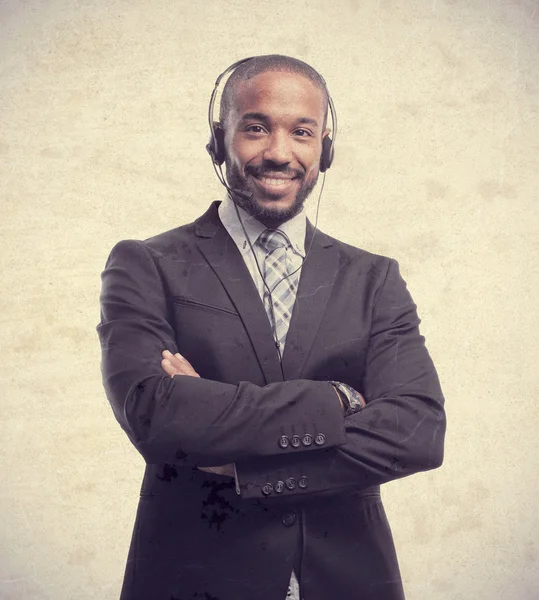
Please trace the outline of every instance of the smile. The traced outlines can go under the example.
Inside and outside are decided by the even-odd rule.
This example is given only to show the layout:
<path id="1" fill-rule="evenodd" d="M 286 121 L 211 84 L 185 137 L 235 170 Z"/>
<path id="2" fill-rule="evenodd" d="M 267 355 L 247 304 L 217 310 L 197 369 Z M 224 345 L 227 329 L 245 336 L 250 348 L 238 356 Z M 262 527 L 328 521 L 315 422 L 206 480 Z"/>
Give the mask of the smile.
<path id="1" fill-rule="evenodd" d="M 262 177 L 258 179 L 268 185 L 277 186 L 281 186 L 293 180 L 290 178 L 274 178 Z"/>
<path id="2" fill-rule="evenodd" d="M 253 174 L 253 178 L 259 187 L 267 193 L 281 194 L 286 193 L 296 184 L 297 177 L 284 176 L 282 175 L 276 177 L 274 176 L 267 176 L 262 175 L 258 176 Z"/>

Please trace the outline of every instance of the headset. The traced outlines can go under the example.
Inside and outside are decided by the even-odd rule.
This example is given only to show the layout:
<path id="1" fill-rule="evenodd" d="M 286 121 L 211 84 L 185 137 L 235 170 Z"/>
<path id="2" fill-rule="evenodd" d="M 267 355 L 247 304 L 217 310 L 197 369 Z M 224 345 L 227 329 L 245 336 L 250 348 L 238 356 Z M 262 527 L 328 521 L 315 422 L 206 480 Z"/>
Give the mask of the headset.
<path id="1" fill-rule="evenodd" d="M 259 264 L 253 247 L 248 236 L 236 203 L 234 202 L 236 213 L 244 234 L 254 258 L 257 268 L 269 297 L 272 314 L 274 313 L 272 294 L 279 284 L 296 273 L 304 264 L 311 250 L 317 228 L 320 200 L 325 184 L 325 176 L 334 159 L 337 130 L 337 119 L 335 107 L 325 81 L 321 75 L 317 73 L 325 88 L 332 124 L 332 138 L 328 135 L 323 138 L 319 169 L 323 176 L 322 182 L 317 204 L 315 224 L 313 234 L 306 254 L 298 268 L 276 283 L 274 288 L 270 291 Z M 224 129 L 216 125 L 213 120 L 215 104 L 220 84 L 224 77 L 231 74 L 241 65 L 258 57 L 253 56 L 239 60 L 231 65 L 217 77 L 208 107 L 208 119 L 210 130 L 210 139 L 205 148 L 211 157 L 214 170 L 219 180 L 232 196 L 236 195 L 249 200 L 253 194 L 242 190 L 232 188 L 228 185 L 222 170 L 222 166 L 226 158 L 226 153 L 224 139 Z M 282 372 L 282 357 L 279 343 L 274 333 L 274 339 L 280 361 Z"/>
<path id="2" fill-rule="evenodd" d="M 241 65 L 257 58 L 258 57 L 254 56 L 239 60 L 231 65 L 217 77 L 210 100 L 208 110 L 208 119 L 210 131 L 210 139 L 206 149 L 211 158 L 218 177 L 221 182 L 228 190 L 241 196 L 245 196 L 247 194 L 241 190 L 237 190 L 230 188 L 226 183 L 222 171 L 222 165 L 225 161 L 226 155 L 224 140 L 224 128 L 216 126 L 213 120 L 215 104 L 220 84 L 223 78 L 231 74 Z M 319 171 L 324 174 L 330 167 L 334 159 L 335 150 L 335 143 L 337 132 L 337 119 L 335 107 L 325 81 L 321 75 L 317 73 L 321 80 L 325 88 L 329 109 L 331 114 L 332 126 L 332 137 L 326 135 L 322 142 L 322 148 Z"/>

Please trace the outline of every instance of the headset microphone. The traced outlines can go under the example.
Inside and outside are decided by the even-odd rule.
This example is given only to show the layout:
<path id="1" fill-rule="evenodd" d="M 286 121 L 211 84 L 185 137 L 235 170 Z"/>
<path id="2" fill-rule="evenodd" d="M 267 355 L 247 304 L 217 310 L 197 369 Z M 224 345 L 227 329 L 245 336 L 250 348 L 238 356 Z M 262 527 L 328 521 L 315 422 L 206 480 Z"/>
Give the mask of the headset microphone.
<path id="1" fill-rule="evenodd" d="M 250 192 L 242 190 L 231 188 L 227 185 L 225 185 L 226 189 L 233 195 L 239 196 L 244 199 L 249 200 L 252 198 L 253 194 Z"/>
<path id="2" fill-rule="evenodd" d="M 245 199 L 251 199 L 253 194 L 250 192 L 248 192 L 231 188 L 228 188 L 230 192 L 244 198 Z"/>
<path id="3" fill-rule="evenodd" d="M 250 192 L 233 188 L 229 186 L 223 174 L 221 165 L 212 160 L 213 167 L 216 174 L 218 178 L 221 183 L 227 190 L 230 194 L 238 196 L 247 200 L 251 199 L 253 194 Z M 213 160 L 213 156 L 210 144 L 206 144 L 206 149 L 212 158 Z"/>

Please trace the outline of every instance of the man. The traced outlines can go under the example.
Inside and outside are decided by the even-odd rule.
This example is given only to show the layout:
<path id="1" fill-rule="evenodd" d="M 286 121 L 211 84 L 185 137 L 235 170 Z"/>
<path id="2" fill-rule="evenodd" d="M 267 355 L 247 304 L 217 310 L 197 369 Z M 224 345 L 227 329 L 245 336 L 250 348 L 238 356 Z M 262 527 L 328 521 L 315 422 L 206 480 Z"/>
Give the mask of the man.
<path id="1" fill-rule="evenodd" d="M 320 171 L 330 167 L 333 149 L 327 122 L 330 98 L 322 78 L 304 62 L 273 54 L 237 63 L 223 90 L 220 118 L 208 147 L 217 166 L 225 161 L 228 195 L 195 221 L 141 242 L 128 240 L 115 245 L 104 270 L 99 332 L 103 353 L 102 367 L 105 389 L 120 424 L 147 463 L 122 592 L 122 600 L 165 600 L 195 598 L 227 600 L 342 599 L 396 600 L 404 597 L 393 541 L 380 498 L 380 484 L 442 464 L 445 423 L 442 391 L 419 329 L 416 309 L 394 260 L 359 250 L 315 230 L 302 213 L 303 204 L 315 185 Z"/>

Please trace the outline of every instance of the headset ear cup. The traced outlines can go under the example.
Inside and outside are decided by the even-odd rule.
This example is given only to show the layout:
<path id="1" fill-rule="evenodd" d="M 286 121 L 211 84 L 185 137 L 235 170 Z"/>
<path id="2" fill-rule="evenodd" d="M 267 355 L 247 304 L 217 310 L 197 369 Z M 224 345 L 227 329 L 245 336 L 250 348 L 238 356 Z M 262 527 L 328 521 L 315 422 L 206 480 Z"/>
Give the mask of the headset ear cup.
<path id="1" fill-rule="evenodd" d="M 224 131 L 221 127 L 215 126 L 213 128 L 213 135 L 210 140 L 206 148 L 212 159 L 215 164 L 219 166 L 223 164 L 226 156 L 225 152 L 224 135 Z"/>
<path id="2" fill-rule="evenodd" d="M 209 141 L 205 148 L 206 148 L 206 150 L 210 156 L 213 162 L 216 164 L 215 156 L 214 152 L 213 143 L 213 136 L 211 136 Z"/>
<path id="3" fill-rule="evenodd" d="M 328 135 L 323 138 L 322 143 L 322 151 L 320 161 L 320 172 L 324 172 L 329 169 L 333 160 L 334 154 L 333 143 L 331 139 Z"/>

